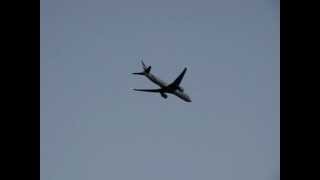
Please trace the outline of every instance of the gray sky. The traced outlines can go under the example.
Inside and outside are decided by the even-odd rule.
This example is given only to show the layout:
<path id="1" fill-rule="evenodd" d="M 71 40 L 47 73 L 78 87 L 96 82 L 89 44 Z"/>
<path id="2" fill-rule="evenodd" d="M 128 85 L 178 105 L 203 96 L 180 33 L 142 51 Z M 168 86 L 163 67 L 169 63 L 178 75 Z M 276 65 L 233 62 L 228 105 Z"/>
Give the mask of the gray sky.
<path id="1" fill-rule="evenodd" d="M 164 0 L 160 1 L 144 0 L 41 0 L 41 180 L 128 180 L 266 180 L 271 180 L 279 178 L 279 128 L 279 3 L 274 0 L 183 0 Z M 132 91 L 131 88 L 153 88 L 157 86 L 143 77 L 130 75 L 131 72 L 141 71 L 140 56 L 144 59 L 145 63 L 152 66 L 152 72 L 168 82 L 173 81 L 184 68 L 189 68 L 181 84 L 192 99 L 193 103 L 186 103 L 173 96 L 163 99 L 160 95 Z"/>

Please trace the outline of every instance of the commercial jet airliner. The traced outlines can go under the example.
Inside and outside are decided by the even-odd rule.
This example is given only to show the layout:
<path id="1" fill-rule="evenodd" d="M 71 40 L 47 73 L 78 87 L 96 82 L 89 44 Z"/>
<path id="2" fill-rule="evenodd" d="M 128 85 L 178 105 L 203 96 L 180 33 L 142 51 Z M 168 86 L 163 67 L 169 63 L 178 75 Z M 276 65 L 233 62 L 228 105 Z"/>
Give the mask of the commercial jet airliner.
<path id="1" fill-rule="evenodd" d="M 183 100 L 187 102 L 191 102 L 191 100 L 189 96 L 185 93 L 183 88 L 180 85 L 181 82 L 187 70 L 187 68 L 184 68 L 184 69 L 180 75 L 170 84 L 167 83 L 163 81 L 151 73 L 151 66 L 149 66 L 147 67 L 141 59 L 141 63 L 143 68 L 143 72 L 132 73 L 132 74 L 137 75 L 143 75 L 156 84 L 161 87 L 158 89 L 132 89 L 136 91 L 151 92 L 156 93 L 160 93 L 161 96 L 166 99 L 168 96 L 166 93 L 175 95 Z"/>

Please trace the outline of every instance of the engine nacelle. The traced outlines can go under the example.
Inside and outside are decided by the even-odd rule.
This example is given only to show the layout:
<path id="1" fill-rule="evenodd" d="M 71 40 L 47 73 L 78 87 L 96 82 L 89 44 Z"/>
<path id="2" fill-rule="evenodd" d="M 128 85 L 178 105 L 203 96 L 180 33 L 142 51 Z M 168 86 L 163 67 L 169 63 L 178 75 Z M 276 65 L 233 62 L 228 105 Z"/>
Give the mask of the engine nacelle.
<path id="1" fill-rule="evenodd" d="M 168 95 L 164 93 L 160 93 L 162 97 L 166 99 L 168 96 Z"/>

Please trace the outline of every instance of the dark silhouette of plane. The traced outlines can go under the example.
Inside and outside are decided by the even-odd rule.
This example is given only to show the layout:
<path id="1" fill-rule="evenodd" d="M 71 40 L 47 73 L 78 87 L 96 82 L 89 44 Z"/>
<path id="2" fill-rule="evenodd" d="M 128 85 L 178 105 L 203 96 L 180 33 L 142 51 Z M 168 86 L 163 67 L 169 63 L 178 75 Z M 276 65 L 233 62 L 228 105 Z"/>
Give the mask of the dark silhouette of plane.
<path id="1" fill-rule="evenodd" d="M 185 93 L 183 88 L 180 85 L 181 82 L 187 70 L 187 68 L 184 68 L 184 69 L 180 75 L 170 84 L 167 83 L 158 78 L 150 72 L 151 70 L 151 66 L 149 66 L 147 67 L 141 59 L 141 63 L 143 68 L 143 72 L 132 73 L 132 74 L 137 75 L 143 75 L 156 84 L 161 87 L 158 89 L 132 89 L 136 91 L 151 92 L 156 93 L 160 93 L 161 96 L 166 99 L 168 96 L 166 93 L 175 95 L 183 100 L 187 102 L 191 102 L 191 100 L 189 96 Z"/>

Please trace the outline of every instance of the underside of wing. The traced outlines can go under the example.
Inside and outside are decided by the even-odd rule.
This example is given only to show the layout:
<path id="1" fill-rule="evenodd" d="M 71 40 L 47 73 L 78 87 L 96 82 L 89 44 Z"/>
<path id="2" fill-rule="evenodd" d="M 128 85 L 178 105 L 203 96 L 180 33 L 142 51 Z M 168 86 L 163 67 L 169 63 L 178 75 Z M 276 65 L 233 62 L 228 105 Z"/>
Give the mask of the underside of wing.
<path id="1" fill-rule="evenodd" d="M 174 88 L 174 89 L 179 87 L 180 84 L 187 70 L 187 68 L 184 68 L 184 69 L 180 75 L 175 79 L 175 81 L 170 84 L 169 87 Z"/>
<path id="2" fill-rule="evenodd" d="M 161 89 L 132 89 L 136 91 L 149 92 L 160 93 L 161 91 Z"/>

